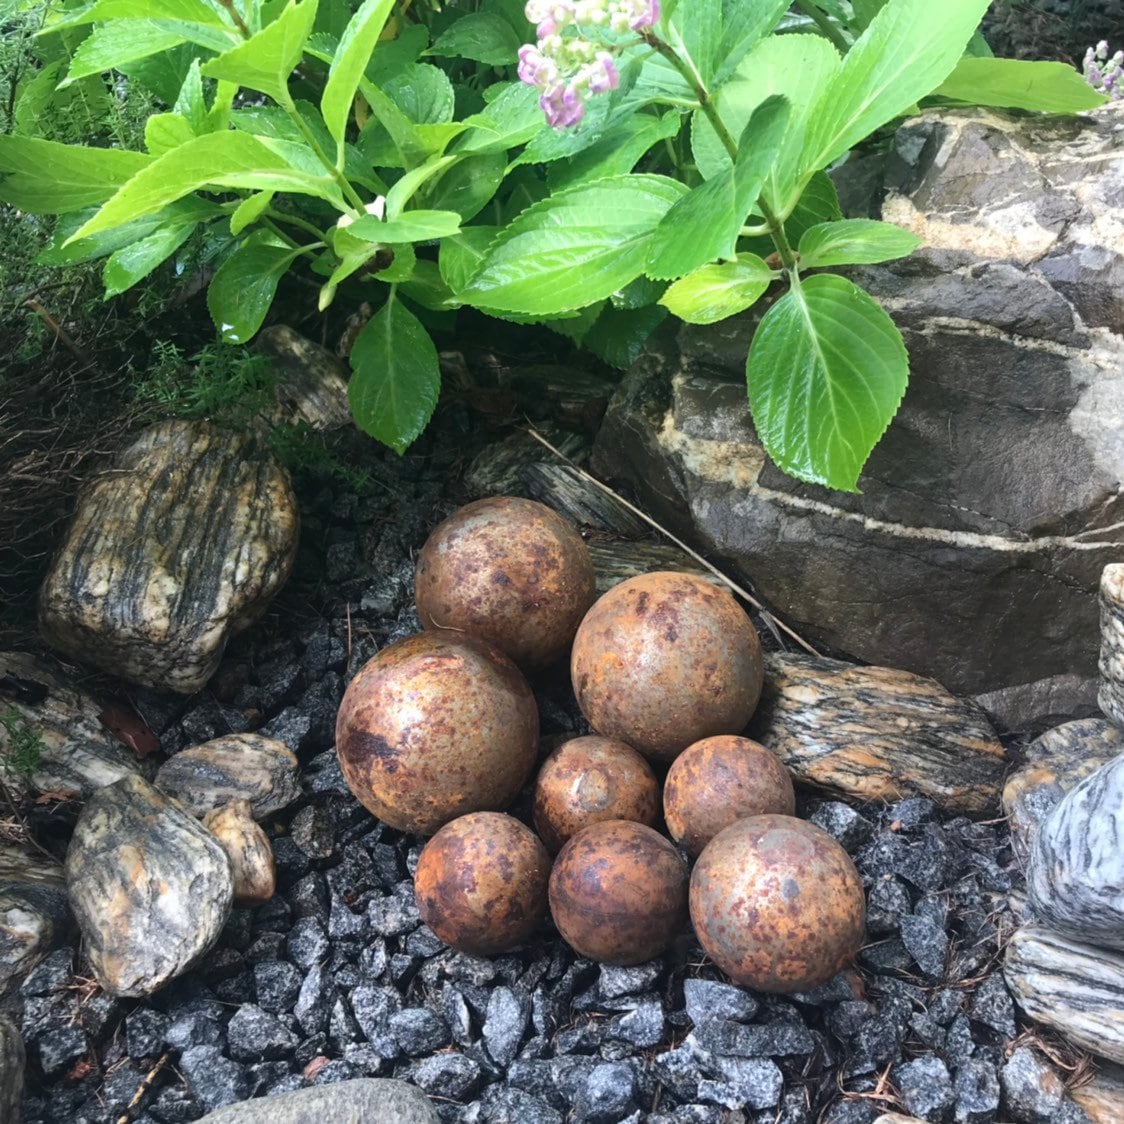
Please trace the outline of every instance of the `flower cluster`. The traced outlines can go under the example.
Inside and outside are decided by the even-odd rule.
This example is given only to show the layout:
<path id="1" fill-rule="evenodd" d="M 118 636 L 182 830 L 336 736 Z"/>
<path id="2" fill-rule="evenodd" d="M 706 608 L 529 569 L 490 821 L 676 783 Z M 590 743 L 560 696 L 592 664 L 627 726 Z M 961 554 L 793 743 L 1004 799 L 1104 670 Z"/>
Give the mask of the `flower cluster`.
<path id="1" fill-rule="evenodd" d="M 1110 58 L 1108 43 L 1103 39 L 1095 47 L 1088 47 L 1083 62 L 1083 72 L 1086 79 L 1093 88 L 1115 100 L 1124 97 L 1124 50 L 1117 50 Z"/>
<path id="2" fill-rule="evenodd" d="M 522 81 L 541 90 L 540 104 L 550 125 L 556 128 L 574 127 L 583 119 L 586 97 L 617 89 L 620 80 L 613 52 L 598 45 L 581 32 L 583 27 L 603 30 L 619 35 L 652 27 L 659 19 L 659 0 L 528 0 L 525 11 L 528 20 L 536 24 L 537 42 L 520 47 L 518 75 Z"/>

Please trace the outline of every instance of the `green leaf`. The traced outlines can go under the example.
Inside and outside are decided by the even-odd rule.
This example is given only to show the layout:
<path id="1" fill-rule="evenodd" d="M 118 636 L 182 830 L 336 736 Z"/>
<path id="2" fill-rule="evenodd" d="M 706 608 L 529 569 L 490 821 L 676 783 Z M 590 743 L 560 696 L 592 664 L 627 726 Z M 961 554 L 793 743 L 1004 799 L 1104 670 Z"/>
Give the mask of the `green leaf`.
<path id="1" fill-rule="evenodd" d="M 463 122 L 471 128 L 455 144 L 454 151 L 477 153 L 503 152 L 526 142 L 547 128 L 538 100 L 539 95 L 537 90 L 521 82 L 511 83 L 479 113 L 471 115 Z"/>
<path id="2" fill-rule="evenodd" d="M 365 0 L 348 24 L 340 40 L 331 63 L 328 80 L 321 98 L 321 111 L 331 134 L 339 144 L 344 140 L 353 101 L 366 68 L 394 4 L 394 0 Z"/>
<path id="3" fill-rule="evenodd" d="M 670 22 L 681 37 L 683 52 L 693 63 L 705 86 L 710 86 L 719 60 L 719 50 L 723 28 L 723 0 L 691 0 L 678 6 Z"/>
<path id="4" fill-rule="evenodd" d="M 521 42 L 505 19 L 495 14 L 486 12 L 477 12 L 463 16 L 442 33 L 426 54 L 437 56 L 468 59 L 493 66 L 504 66 L 514 62 Z"/>
<path id="5" fill-rule="evenodd" d="M 827 173 L 817 172 L 810 178 L 795 207 L 785 224 L 785 231 L 790 244 L 798 243 L 804 232 L 809 228 L 820 223 L 837 221 L 843 217 L 834 183 Z"/>
<path id="6" fill-rule="evenodd" d="M 180 114 L 176 112 L 152 114 L 145 123 L 145 145 L 149 153 L 154 156 L 159 156 L 195 138 L 195 134 L 189 122 Z"/>
<path id="7" fill-rule="evenodd" d="M 180 46 L 153 56 L 141 58 L 131 62 L 118 64 L 116 68 L 138 86 L 153 94 L 168 106 L 176 102 L 191 65 L 199 53 L 194 45 L 186 43 Z"/>
<path id="8" fill-rule="evenodd" d="M 436 405 L 440 389 L 440 373 L 436 348 L 425 329 L 392 292 L 386 304 L 371 318 L 355 340 L 350 359 L 353 373 L 348 386 L 349 403 L 357 426 L 401 455 L 428 424 Z"/>
<path id="9" fill-rule="evenodd" d="M 459 158 L 455 156 L 440 156 L 431 158 L 421 165 L 407 172 L 398 179 L 386 195 L 386 218 L 395 219 L 404 210 L 405 206 L 425 183 L 437 176 Z"/>
<path id="10" fill-rule="evenodd" d="M 20 83 L 12 117 L 13 132 L 25 135 L 37 135 L 41 129 L 41 117 L 48 109 L 53 101 L 59 74 L 63 65 L 63 60 L 58 60 L 43 67 L 31 79 Z"/>
<path id="11" fill-rule="evenodd" d="M 425 259 L 418 259 L 415 264 L 414 270 L 408 281 L 399 283 L 398 291 L 432 312 L 448 313 L 456 310 L 460 305 L 442 278 L 436 262 Z"/>
<path id="12" fill-rule="evenodd" d="M 87 75 L 102 73 L 130 62 L 167 51 L 183 43 L 186 37 L 175 30 L 170 30 L 155 20 L 134 20 L 117 24 L 110 24 L 98 27 L 85 39 L 74 54 L 66 79 L 60 84 L 64 87 Z"/>
<path id="13" fill-rule="evenodd" d="M 196 136 L 209 131 L 209 115 L 203 88 L 199 61 L 196 57 L 193 61 L 172 110 L 187 121 Z"/>
<path id="14" fill-rule="evenodd" d="M 444 124 L 452 121 L 455 107 L 455 97 L 451 82 L 446 74 L 435 65 L 424 63 L 415 63 L 405 68 L 403 72 L 385 84 L 383 89 L 386 94 L 403 113 L 415 124 Z"/>
<path id="15" fill-rule="evenodd" d="M 651 277 L 664 280 L 677 278 L 710 261 L 720 258 L 733 259 L 740 230 L 751 207 L 755 202 L 784 142 L 790 104 L 781 96 L 771 96 L 756 108 L 739 141 L 737 161 L 734 165 L 696 187 L 676 202 L 666 213 L 652 238 L 645 272 Z"/>
<path id="16" fill-rule="evenodd" d="M 651 334 L 667 316 L 666 309 L 651 305 L 633 309 L 619 309 L 610 305 L 604 308 L 595 323 L 584 337 L 583 346 L 605 362 L 621 370 L 629 368 L 635 362 Z"/>
<path id="17" fill-rule="evenodd" d="M 932 92 L 933 96 L 965 103 L 1063 114 L 1083 112 L 1103 104 L 1108 100 L 1092 88 L 1077 70 L 1063 63 L 975 57 L 961 59 L 947 79 Z"/>
<path id="18" fill-rule="evenodd" d="M 988 7 L 988 0 L 945 0 L 937 5 L 930 0 L 889 0 L 853 45 L 812 115 L 801 162 L 802 171 L 811 172 L 827 166 L 876 129 L 896 117 L 942 83 L 953 70 Z"/>
<path id="19" fill-rule="evenodd" d="M 864 219 L 846 219 L 812 226 L 801 237 L 798 250 L 801 270 L 851 264 L 873 264 L 908 256 L 921 244 L 922 239 L 894 224 Z"/>
<path id="20" fill-rule="evenodd" d="M 777 275 L 757 254 L 740 253 L 734 261 L 705 265 L 672 284 L 659 302 L 680 319 L 694 324 L 711 324 L 732 316 L 748 308 L 760 298 Z"/>
<path id="21" fill-rule="evenodd" d="M 266 190 L 249 195 L 240 202 L 231 216 L 230 223 L 230 229 L 231 235 L 237 237 L 250 225 L 258 219 L 269 207 L 274 197 L 274 191 Z"/>
<path id="22" fill-rule="evenodd" d="M 549 173 L 552 190 L 556 191 L 582 183 L 630 172 L 643 155 L 654 145 L 677 134 L 681 125 L 681 117 L 678 111 L 671 110 L 658 117 L 646 113 L 630 115 L 605 133 L 601 139 L 570 159 L 552 164 Z"/>
<path id="23" fill-rule="evenodd" d="M 282 105 L 289 104 L 288 81 L 289 75 L 300 61 L 316 15 L 317 0 L 304 0 L 299 4 L 290 0 L 276 20 L 238 45 L 206 63 L 201 69 L 204 76 L 229 81 L 265 94 Z"/>
<path id="24" fill-rule="evenodd" d="M 247 342 L 260 328 L 271 305 L 280 279 L 298 253 L 285 246 L 252 235 L 226 259 L 212 278 L 207 294 L 208 309 L 223 341 L 231 345 Z"/>
<path id="25" fill-rule="evenodd" d="M 537 315 L 549 315 L 577 309 L 610 296 L 643 272 L 651 236 L 666 211 L 687 189 L 675 181 L 655 175 L 622 175 L 584 184 L 553 195 L 523 212 L 496 240 L 482 269 L 461 295 L 481 309 Z"/>
<path id="26" fill-rule="evenodd" d="M 150 156 L 121 149 L 95 148 L 79 145 L 67 145 L 34 137 L 0 136 L 0 173 L 6 173 L 0 187 L 0 199 L 18 209 L 33 214 L 63 214 L 80 210 L 107 199 L 125 182 L 153 162 Z"/>
<path id="27" fill-rule="evenodd" d="M 47 27 L 46 31 L 53 32 L 67 28 L 101 21 L 130 21 L 164 19 L 185 21 L 226 28 L 225 24 L 214 7 L 202 0 L 96 0 L 96 2 L 64 16 Z"/>
<path id="28" fill-rule="evenodd" d="M 456 211 L 464 223 L 474 218 L 495 195 L 504 179 L 507 162 L 503 152 L 464 156 L 424 188 L 421 197 L 431 209 Z"/>
<path id="29" fill-rule="evenodd" d="M 855 491 L 862 467 L 898 409 L 908 381 L 908 359 L 899 331 L 885 311 L 865 292 L 841 277 L 826 274 L 804 279 L 768 310 L 757 329 L 747 360 L 747 386 L 753 419 L 763 446 L 779 468 L 799 479 L 846 491 Z"/>
<path id="30" fill-rule="evenodd" d="M 494 226 L 476 226 L 463 229 L 456 235 L 443 240 L 439 249 L 438 260 L 440 274 L 453 293 L 460 293 L 482 266 L 488 249 L 501 228 Z"/>
<path id="31" fill-rule="evenodd" d="M 115 250 L 108 258 L 103 269 L 103 279 L 106 299 L 125 291 L 147 276 L 186 242 L 197 225 L 193 222 L 179 225 L 165 225 L 146 237 Z"/>
<path id="32" fill-rule="evenodd" d="M 413 210 L 404 212 L 395 219 L 383 221 L 372 215 L 361 217 L 347 227 L 347 233 L 370 242 L 387 243 L 425 241 L 455 235 L 460 229 L 460 216 L 454 212 L 442 211 Z"/>
<path id="33" fill-rule="evenodd" d="M 736 70 L 747 53 L 765 35 L 774 29 L 789 5 L 789 0 L 757 0 L 753 3 L 747 3 L 742 0 L 723 0 L 723 35 L 718 51 L 719 64 L 713 85 L 718 87 Z"/>

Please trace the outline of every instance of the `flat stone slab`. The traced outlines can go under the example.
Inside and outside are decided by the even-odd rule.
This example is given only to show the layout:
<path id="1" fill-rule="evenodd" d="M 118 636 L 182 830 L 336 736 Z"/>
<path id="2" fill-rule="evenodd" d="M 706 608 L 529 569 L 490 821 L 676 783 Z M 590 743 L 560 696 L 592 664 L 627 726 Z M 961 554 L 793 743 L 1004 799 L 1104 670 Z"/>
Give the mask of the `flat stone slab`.
<path id="1" fill-rule="evenodd" d="M 227 856 L 214 836 L 174 801 L 140 778 L 128 777 L 95 793 L 78 819 L 67 854 L 66 873 L 71 905 L 83 934 L 84 949 L 101 986 L 118 996 L 146 996 L 196 963 L 215 943 L 230 913 L 233 894 L 232 874 Z"/>
<path id="2" fill-rule="evenodd" d="M 299 1090 L 272 1097 L 231 1105 L 208 1114 L 198 1124 L 313 1124 L 318 1121 L 328 1124 L 439 1124 L 439 1117 L 424 1093 L 403 1081 L 391 1079 L 353 1079 L 329 1085 Z"/>
<path id="3" fill-rule="evenodd" d="M 855 666 L 841 661 L 787 653 L 765 655 L 765 685 L 760 703 L 750 725 L 748 734 L 776 753 L 797 779 L 868 801 L 894 801 L 910 796 L 924 796 L 947 808 L 975 814 L 990 811 L 998 802 L 1005 761 L 1004 752 L 985 716 L 974 705 L 955 698 L 936 681 L 892 668 Z"/>
<path id="4" fill-rule="evenodd" d="M 15 847 L 2 847 L 0 851 L 0 992 L 8 980 L 26 973 L 64 937 L 71 925 L 63 870 L 40 856 L 29 854 Z"/>
<path id="5" fill-rule="evenodd" d="M 1028 1017 L 1058 1030 L 1076 1045 L 1098 1056 L 1124 1063 L 1124 956 L 1068 940 L 1046 928 L 1029 926 L 1018 929 L 1008 944 L 1003 969 L 1004 978 L 1016 1002 Z"/>
<path id="6" fill-rule="evenodd" d="M 235 434 L 201 422 L 169 421 L 148 428 L 117 457 L 111 469 L 95 477 L 80 497 L 77 512 L 40 592 L 40 626 L 45 639 L 60 652 L 136 683 L 187 694 L 200 690 L 216 669 L 229 636 L 253 622 L 287 578 L 297 548 L 299 512 L 287 473 L 248 436 Z"/>

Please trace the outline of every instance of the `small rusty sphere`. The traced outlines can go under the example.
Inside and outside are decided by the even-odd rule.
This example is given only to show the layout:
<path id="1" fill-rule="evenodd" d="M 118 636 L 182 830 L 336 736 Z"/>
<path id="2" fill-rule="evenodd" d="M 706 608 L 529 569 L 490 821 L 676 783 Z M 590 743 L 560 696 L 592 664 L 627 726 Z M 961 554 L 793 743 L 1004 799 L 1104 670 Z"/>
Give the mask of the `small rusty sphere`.
<path id="1" fill-rule="evenodd" d="M 533 767 L 537 755 L 538 715 L 533 693 L 516 667 L 501 652 L 478 641 L 424 632 L 386 647 L 362 668 L 346 690 L 337 718 L 336 744 L 343 775 L 352 792 L 368 810 L 395 829 L 429 835 L 451 820 L 468 812 L 501 809 L 517 795 Z"/>
<path id="2" fill-rule="evenodd" d="M 591 824 L 570 839 L 556 858 L 549 885 L 549 906 L 559 932 L 578 954 L 603 963 L 618 965 L 635 965 L 661 954 L 685 926 L 687 918 L 688 868 L 673 844 L 650 827 L 631 821 L 615 820 Z"/>
<path id="3" fill-rule="evenodd" d="M 760 815 L 738 821 L 718 834 L 703 851 L 695 865 L 690 884 L 690 915 L 703 950 L 733 982 L 767 992 L 784 993 L 808 990 L 829 979 L 856 957 L 865 933 L 865 900 L 861 880 L 847 853 L 830 835 L 809 823 L 784 815 Z"/>
<path id="4" fill-rule="evenodd" d="M 734 735 L 720 735 L 695 742 L 674 760 L 667 774 L 663 794 L 664 815 L 669 833 L 692 857 L 697 857 L 715 835 L 740 819 L 768 813 L 792 816 L 795 810 L 795 797 L 791 776 L 777 756 L 755 741 Z"/>
<path id="5" fill-rule="evenodd" d="M 581 710 L 598 734 L 624 741 L 655 761 L 671 761 L 691 743 L 712 735 L 741 732 L 757 704 L 764 679 L 760 642 L 752 623 L 729 593 L 698 577 L 679 572 L 657 572 L 638 576 L 613 587 L 594 604 L 578 628 L 571 660 L 572 683 Z"/>
<path id="6" fill-rule="evenodd" d="M 567 840 L 589 824 L 606 820 L 629 820 L 652 826 L 658 817 L 660 798 L 659 782 L 643 757 L 625 743 L 597 736 L 586 736 L 567 741 L 551 754 L 541 768 L 535 784 L 533 802 L 533 816 L 536 829 L 550 851 L 556 853 Z"/>
<path id="7" fill-rule="evenodd" d="M 421 853 L 414 878 L 416 898 L 421 918 L 445 944 L 472 955 L 490 955 L 511 949 L 528 938 L 545 914 L 551 860 L 540 840 L 530 829 L 509 815 L 493 812 L 476 812 L 446 823 L 427 843 Z"/>
<path id="8" fill-rule="evenodd" d="M 434 529 L 420 552 L 416 575 L 416 606 L 424 629 L 447 629 L 482 638 L 502 650 L 523 669 L 542 669 L 566 654 L 580 622 L 595 597 L 594 571 L 587 547 L 575 528 L 555 511 L 538 502 L 515 497 L 491 497 L 464 506 Z"/>

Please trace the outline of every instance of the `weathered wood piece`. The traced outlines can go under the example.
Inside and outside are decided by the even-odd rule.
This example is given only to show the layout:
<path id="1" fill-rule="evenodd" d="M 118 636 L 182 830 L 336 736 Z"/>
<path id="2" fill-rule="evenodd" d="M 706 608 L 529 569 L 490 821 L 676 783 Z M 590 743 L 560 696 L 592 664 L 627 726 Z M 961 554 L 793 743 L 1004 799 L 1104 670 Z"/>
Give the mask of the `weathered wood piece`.
<path id="1" fill-rule="evenodd" d="M 749 735 L 775 752 L 799 780 L 871 801 L 893 800 L 916 795 L 928 797 L 944 807 L 970 813 L 985 813 L 996 806 L 1004 768 L 1004 751 L 982 713 L 973 705 L 956 699 L 934 680 L 891 668 L 856 666 L 830 659 L 773 652 L 765 656 L 765 685 L 761 701 L 749 727 Z"/>
<path id="2" fill-rule="evenodd" d="M 254 348 L 269 359 L 278 377 L 275 389 L 276 407 L 266 411 L 266 420 L 274 424 L 296 424 L 302 421 L 317 430 L 332 430 L 351 424 L 352 420 L 347 395 L 347 367 L 332 353 L 285 325 L 276 325 L 261 330 L 254 342 Z"/>
<path id="3" fill-rule="evenodd" d="M 228 637 L 256 619 L 287 578 L 297 547 L 300 514 L 286 473 L 270 456 L 261 453 L 251 438 L 199 422 L 169 421 L 150 427 L 86 488 L 63 545 L 40 592 L 40 624 L 44 637 L 58 650 L 134 682 L 189 694 L 201 688 L 217 668 Z"/>
<path id="4" fill-rule="evenodd" d="M 248 907 L 264 903 L 272 898 L 276 887 L 274 856 L 267 835 L 254 820 L 249 800 L 235 800 L 221 808 L 208 812 L 203 818 L 203 826 L 215 836 L 225 852 L 230 863 L 233 885 L 235 907 Z"/>
<path id="5" fill-rule="evenodd" d="M 1079 782 L 1057 804 L 1036 831 L 1027 868 L 1027 887 L 1030 904 L 1045 925 L 1077 940 L 1108 948 L 1124 949 L 1124 753 Z"/>
<path id="6" fill-rule="evenodd" d="M 1026 747 L 1024 765 L 1008 777 L 1002 793 L 1002 810 L 1007 817 L 1013 850 L 1020 863 L 1025 866 L 1034 834 L 1038 827 L 1061 800 L 1076 784 L 1124 751 L 1124 731 L 1105 720 L 1095 718 L 1077 720 L 1060 725 L 1044 733 Z"/>
<path id="7" fill-rule="evenodd" d="M 649 526 L 610 494 L 599 488 L 576 468 L 566 464 L 541 462 L 528 465 L 524 474 L 527 494 L 551 507 L 577 525 L 591 528 L 627 538 L 643 537 L 651 532 Z"/>
<path id="8" fill-rule="evenodd" d="M 235 800 L 245 799 L 251 804 L 254 818 L 260 820 L 291 804 L 300 794 L 298 759 L 282 742 L 254 733 L 245 732 L 220 737 L 173 755 L 157 772 L 155 783 L 161 790 L 178 800 L 194 814 L 200 817 Z"/>
<path id="9" fill-rule="evenodd" d="M 0 657 L 0 712 L 17 711 L 19 721 L 9 724 L 16 729 L 23 728 L 36 739 L 37 763 L 28 771 L 16 767 L 12 760 L 14 730 L 0 723 L 0 766 L 5 784 L 19 792 L 30 790 L 83 799 L 97 789 L 130 774 L 139 774 L 142 769 L 135 755 L 99 722 L 100 705 L 90 696 L 65 684 L 48 664 L 26 652 L 1 652 Z"/>
<path id="10" fill-rule="evenodd" d="M 1099 595 L 1101 642 L 1099 665 L 1100 681 L 1098 695 L 1098 704 L 1105 715 L 1118 726 L 1124 728 L 1124 563 L 1106 565 L 1102 572 Z"/>
<path id="11" fill-rule="evenodd" d="M 1003 970 L 1005 981 L 1017 1003 L 1028 1017 L 1055 1028 L 1076 1045 L 1101 1057 L 1124 1063 L 1124 957 L 1070 940 L 1046 928 L 1027 926 L 1019 929 L 1007 945 Z"/>
<path id="12" fill-rule="evenodd" d="M 597 535 L 586 541 L 594 566 L 596 586 L 599 595 L 623 581 L 641 574 L 662 571 L 679 571 L 700 577 L 723 589 L 729 589 L 725 584 L 679 548 L 671 544 L 649 541 L 636 541 L 611 536 Z"/>
<path id="13" fill-rule="evenodd" d="M 14 847 L 0 848 L 0 992 L 8 980 L 26 973 L 48 952 L 64 938 L 72 925 L 62 869 L 51 864 L 43 857 L 30 855 Z"/>
<path id="14" fill-rule="evenodd" d="M 21 1105 L 26 1057 L 22 1038 L 15 1024 L 7 1016 L 0 1016 L 0 1120 L 8 1124 L 20 1124 L 22 1117 Z"/>
<path id="15" fill-rule="evenodd" d="M 526 474 L 529 467 L 542 462 L 551 456 L 544 446 L 527 432 L 520 430 L 480 451 L 465 473 L 464 482 L 471 493 L 478 498 L 495 495 L 512 495 L 521 496 L 526 494 Z M 587 459 L 590 443 L 586 437 L 545 422 L 540 428 L 544 436 L 566 456 L 579 461 Z"/>
<path id="16" fill-rule="evenodd" d="M 146 996 L 193 965 L 216 941 L 231 910 L 233 885 L 229 861 L 217 840 L 178 804 L 140 778 L 129 776 L 93 794 L 75 828 L 66 859 L 66 875 L 71 905 L 83 934 L 86 954 L 103 989 L 119 996 Z"/>

